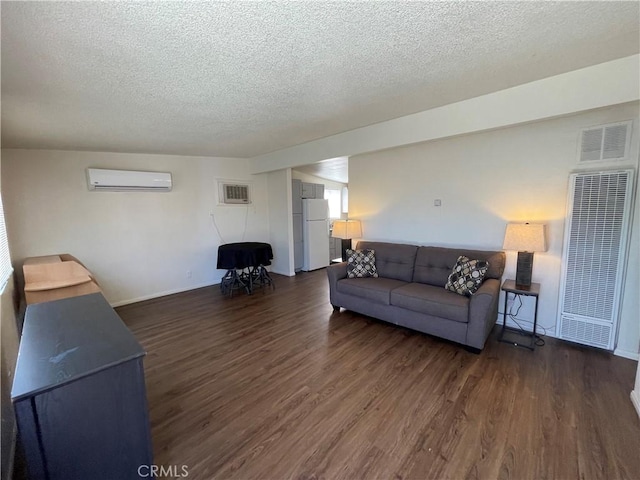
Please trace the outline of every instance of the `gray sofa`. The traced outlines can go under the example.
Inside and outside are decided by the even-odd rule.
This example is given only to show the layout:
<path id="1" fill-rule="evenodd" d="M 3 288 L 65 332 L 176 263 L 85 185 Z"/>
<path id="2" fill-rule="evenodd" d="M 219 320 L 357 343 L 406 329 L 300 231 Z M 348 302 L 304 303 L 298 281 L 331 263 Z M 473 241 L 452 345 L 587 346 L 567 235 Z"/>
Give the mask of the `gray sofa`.
<path id="1" fill-rule="evenodd" d="M 472 351 L 480 351 L 496 321 L 501 279 L 505 264 L 505 252 L 470 250 L 377 242 L 362 241 L 357 244 L 358 249 L 375 249 L 376 267 L 379 278 L 347 278 L 346 262 L 331 265 L 327 268 L 330 290 L 330 302 L 336 310 L 343 308 L 465 345 Z M 490 262 L 481 287 L 470 297 L 463 296 L 443 288 L 459 255 Z"/>

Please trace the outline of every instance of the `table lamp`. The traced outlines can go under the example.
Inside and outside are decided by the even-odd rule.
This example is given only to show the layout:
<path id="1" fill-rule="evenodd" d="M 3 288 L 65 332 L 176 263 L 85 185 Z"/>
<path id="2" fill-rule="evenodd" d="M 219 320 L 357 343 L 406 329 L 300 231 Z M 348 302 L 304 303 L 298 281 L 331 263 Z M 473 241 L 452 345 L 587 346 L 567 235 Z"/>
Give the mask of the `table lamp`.
<path id="1" fill-rule="evenodd" d="M 360 220 L 337 220 L 333 222 L 332 237 L 342 239 L 342 261 L 347 261 L 347 257 L 346 250 L 351 248 L 351 239 L 356 238 L 362 238 L 362 229 Z"/>
<path id="2" fill-rule="evenodd" d="M 506 228 L 504 240 L 503 249 L 518 251 L 516 274 L 515 284 L 518 289 L 525 290 L 529 290 L 531 286 L 533 260 L 534 252 L 539 252 L 546 251 L 545 230 L 545 225 L 541 224 L 517 223 L 509 223 Z"/>

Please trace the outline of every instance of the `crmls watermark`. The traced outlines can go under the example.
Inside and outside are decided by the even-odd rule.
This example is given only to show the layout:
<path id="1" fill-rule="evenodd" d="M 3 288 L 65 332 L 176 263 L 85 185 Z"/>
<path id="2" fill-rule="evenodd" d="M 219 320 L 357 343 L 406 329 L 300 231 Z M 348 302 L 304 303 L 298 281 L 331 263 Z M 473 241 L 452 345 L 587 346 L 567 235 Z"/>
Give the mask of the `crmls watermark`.
<path id="1" fill-rule="evenodd" d="M 161 465 L 140 465 L 137 470 L 138 475 L 142 478 L 170 477 L 177 478 L 188 477 L 189 474 L 187 465 L 171 465 L 167 466 Z"/>

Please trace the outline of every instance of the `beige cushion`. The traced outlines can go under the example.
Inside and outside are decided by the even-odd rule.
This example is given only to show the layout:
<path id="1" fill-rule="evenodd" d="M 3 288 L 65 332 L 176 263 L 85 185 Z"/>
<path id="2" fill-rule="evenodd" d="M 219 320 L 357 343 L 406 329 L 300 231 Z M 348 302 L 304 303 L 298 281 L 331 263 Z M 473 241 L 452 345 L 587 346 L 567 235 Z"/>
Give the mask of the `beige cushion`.
<path id="1" fill-rule="evenodd" d="M 63 261 L 59 255 L 50 255 L 48 256 L 31 257 L 24 260 L 23 265 L 33 265 L 53 263 L 59 263 Z"/>
<path id="2" fill-rule="evenodd" d="M 91 281 L 90 272 L 78 263 L 73 261 L 66 262 L 31 264 L 23 264 L 23 270 L 25 281 L 25 291 L 34 291 L 47 290 L 77 285 Z"/>

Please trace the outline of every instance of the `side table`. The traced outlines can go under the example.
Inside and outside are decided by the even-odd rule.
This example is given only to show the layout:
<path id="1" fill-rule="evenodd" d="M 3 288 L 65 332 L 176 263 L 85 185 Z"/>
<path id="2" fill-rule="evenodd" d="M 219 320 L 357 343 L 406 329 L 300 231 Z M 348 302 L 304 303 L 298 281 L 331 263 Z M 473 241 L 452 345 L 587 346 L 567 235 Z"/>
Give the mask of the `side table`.
<path id="1" fill-rule="evenodd" d="M 540 283 L 532 283 L 529 289 L 517 288 L 514 279 L 506 279 L 500 289 L 505 292 L 505 296 L 503 314 L 503 325 L 498 339 L 500 342 L 509 343 L 515 346 L 526 348 L 531 350 L 535 350 L 537 320 L 538 306 L 538 301 L 540 290 Z M 510 328 L 506 326 L 507 312 L 507 306 L 509 294 L 513 294 L 514 298 L 520 296 L 527 296 L 534 297 L 535 301 L 535 309 L 533 327 L 533 331 L 531 332 Z"/>

